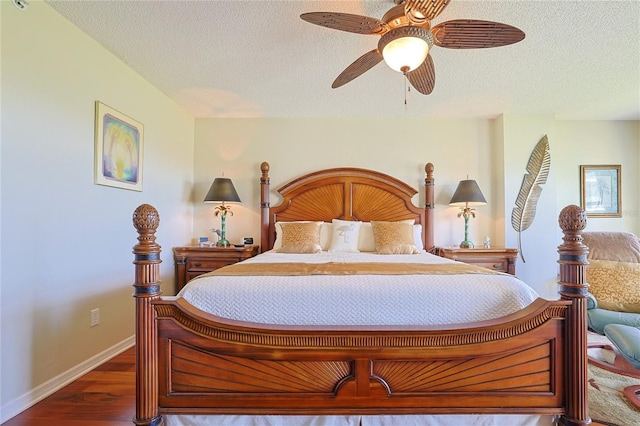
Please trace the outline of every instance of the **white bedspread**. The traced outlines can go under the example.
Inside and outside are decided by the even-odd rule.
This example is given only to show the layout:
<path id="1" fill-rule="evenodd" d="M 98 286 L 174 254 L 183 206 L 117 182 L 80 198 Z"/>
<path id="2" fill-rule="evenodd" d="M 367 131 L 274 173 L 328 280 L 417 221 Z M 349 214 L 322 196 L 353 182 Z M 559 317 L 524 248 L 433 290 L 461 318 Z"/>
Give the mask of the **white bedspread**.
<path id="1" fill-rule="evenodd" d="M 536 415 L 409 415 L 385 416 L 245 416 L 167 415 L 165 416 L 166 426 L 554 426 L 556 422 L 554 416 Z"/>
<path id="2" fill-rule="evenodd" d="M 216 276 L 198 277 L 187 284 L 178 295 L 197 308 L 224 318 L 267 324 L 308 325 L 401 325 L 448 324 L 479 321 L 500 317 L 520 310 L 537 298 L 535 291 L 524 283 L 511 275 L 490 273 L 466 275 L 347 275 L 269 276 Z M 413 255 L 382 255 L 370 253 L 347 253 L 287 254 L 270 251 L 245 261 L 254 263 L 267 262 L 297 262 L 310 263 L 343 262 L 447 263 L 454 261 L 423 252 Z"/>
<path id="3" fill-rule="evenodd" d="M 178 295 L 200 309 L 226 318 L 270 324 L 367 325 L 448 324 L 484 320 L 507 315 L 523 308 L 537 298 L 536 292 L 515 277 L 506 274 L 440 275 L 361 275 L 259 276 L 217 276 L 199 277 L 188 283 Z M 166 426 L 205 426 L 214 425 L 237 426 L 392 426 L 418 425 L 449 426 L 467 425 L 498 426 L 509 425 L 538 426 L 555 424 L 553 416 L 500 415 L 314 416 L 240 416 L 166 415 Z M 265 262 L 279 263 L 286 262 L 320 263 L 339 262 L 450 263 L 454 261 L 423 252 L 415 255 L 381 255 L 369 253 L 348 253 L 286 254 L 270 251 L 245 261 L 254 263 Z"/>

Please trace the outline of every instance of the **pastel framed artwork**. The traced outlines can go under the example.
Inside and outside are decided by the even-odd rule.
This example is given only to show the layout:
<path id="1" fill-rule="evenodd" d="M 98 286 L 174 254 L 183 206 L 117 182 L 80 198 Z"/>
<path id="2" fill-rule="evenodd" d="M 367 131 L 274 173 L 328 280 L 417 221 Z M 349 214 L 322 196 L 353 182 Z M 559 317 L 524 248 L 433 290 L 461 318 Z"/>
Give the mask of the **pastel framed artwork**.
<path id="1" fill-rule="evenodd" d="M 581 207 L 586 213 L 588 217 L 622 217 L 621 182 L 621 165 L 580 165 L 581 179 Z"/>
<path id="2" fill-rule="evenodd" d="M 143 124 L 96 100 L 95 107 L 95 183 L 97 184 L 138 191 L 142 191 L 143 161 L 144 132 Z"/>

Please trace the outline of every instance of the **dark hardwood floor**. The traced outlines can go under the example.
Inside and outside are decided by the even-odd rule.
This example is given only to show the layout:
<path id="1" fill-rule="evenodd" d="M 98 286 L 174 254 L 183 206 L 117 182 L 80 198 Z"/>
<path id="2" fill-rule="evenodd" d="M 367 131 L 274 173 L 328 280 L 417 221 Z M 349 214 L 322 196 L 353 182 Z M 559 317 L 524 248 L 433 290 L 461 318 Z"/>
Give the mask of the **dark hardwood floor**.
<path id="1" fill-rule="evenodd" d="M 135 411 L 135 348 L 130 348 L 30 408 L 4 423 L 3 426 L 50 426 L 54 425 L 75 426 L 115 426 L 124 425 L 131 426 Z"/>
<path id="2" fill-rule="evenodd" d="M 131 426 L 135 411 L 135 349 L 131 348 L 117 356 L 20 414 L 4 423 L 3 426 L 117 426 L 124 425 Z M 600 425 L 592 422 L 592 426 Z"/>

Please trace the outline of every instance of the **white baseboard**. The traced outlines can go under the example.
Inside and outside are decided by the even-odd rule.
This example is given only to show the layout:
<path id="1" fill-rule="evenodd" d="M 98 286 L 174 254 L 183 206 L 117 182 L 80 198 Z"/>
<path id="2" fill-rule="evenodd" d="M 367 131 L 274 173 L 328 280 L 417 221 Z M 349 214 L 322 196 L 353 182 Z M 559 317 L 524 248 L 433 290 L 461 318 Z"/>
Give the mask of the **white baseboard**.
<path id="1" fill-rule="evenodd" d="M 27 392 L 21 396 L 6 404 L 0 408 L 0 423 L 3 423 L 39 402 L 75 380 L 99 366 L 105 362 L 135 345 L 135 336 L 132 336 L 124 340 L 98 354 Z"/>

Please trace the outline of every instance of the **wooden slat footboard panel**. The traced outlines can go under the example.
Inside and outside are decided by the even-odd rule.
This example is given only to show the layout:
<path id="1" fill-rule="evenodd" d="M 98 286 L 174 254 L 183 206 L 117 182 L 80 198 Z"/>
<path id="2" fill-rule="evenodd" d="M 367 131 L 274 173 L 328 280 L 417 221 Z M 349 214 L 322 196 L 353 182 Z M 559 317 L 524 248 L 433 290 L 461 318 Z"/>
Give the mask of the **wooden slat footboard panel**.
<path id="1" fill-rule="evenodd" d="M 158 317 L 159 373 L 159 404 L 161 412 L 258 413 L 298 414 L 341 413 L 468 413 L 472 412 L 562 414 L 565 394 L 562 372 L 565 362 L 562 356 L 567 302 L 550 302 L 539 299 L 526 310 L 502 319 L 482 322 L 478 326 L 450 330 L 438 328 L 418 330 L 384 328 L 375 330 L 328 328 L 311 330 L 294 327 L 281 328 L 254 328 L 249 324 L 213 321 L 211 315 L 198 315 L 182 301 L 167 300 L 154 301 Z"/>
<path id="2" fill-rule="evenodd" d="M 201 351 L 195 348 L 176 342 L 171 342 L 170 393 L 175 395 L 183 393 L 199 394 L 203 393 L 214 394 L 243 392 L 252 394 L 265 393 L 308 393 L 332 395 L 338 383 L 347 378 L 351 372 L 350 363 L 345 361 L 277 361 L 219 354 Z"/>
<path id="3" fill-rule="evenodd" d="M 395 395 L 442 392 L 481 392 L 486 391 L 512 393 L 542 392 L 547 393 L 553 392 L 553 379 L 551 342 L 546 341 L 536 346 L 505 355 L 501 354 L 496 356 L 439 361 L 374 361 L 373 366 L 373 374 L 385 380 Z"/>

